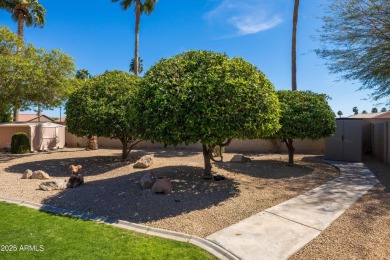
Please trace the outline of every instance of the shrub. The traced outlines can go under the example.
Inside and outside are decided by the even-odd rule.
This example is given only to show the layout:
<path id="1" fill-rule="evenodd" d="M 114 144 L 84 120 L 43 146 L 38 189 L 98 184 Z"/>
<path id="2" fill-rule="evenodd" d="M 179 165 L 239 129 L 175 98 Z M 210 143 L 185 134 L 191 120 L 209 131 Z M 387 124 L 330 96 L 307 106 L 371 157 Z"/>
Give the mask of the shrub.
<path id="1" fill-rule="evenodd" d="M 278 99 L 272 84 L 261 71 L 241 58 L 230 58 L 223 54 L 206 51 L 190 51 L 166 59 L 162 59 L 146 72 L 138 100 L 143 126 L 140 132 L 145 140 L 155 141 L 174 146 L 182 143 L 189 144 L 200 142 L 202 146 L 205 165 L 204 178 L 211 179 L 211 158 L 216 146 L 227 146 L 232 139 L 253 139 L 270 136 L 280 128 L 279 121 L 280 112 Z"/>
<path id="2" fill-rule="evenodd" d="M 11 145 L 11 153 L 16 154 L 21 154 L 30 153 L 31 149 L 30 141 L 27 134 L 23 132 L 17 132 L 12 136 Z"/>

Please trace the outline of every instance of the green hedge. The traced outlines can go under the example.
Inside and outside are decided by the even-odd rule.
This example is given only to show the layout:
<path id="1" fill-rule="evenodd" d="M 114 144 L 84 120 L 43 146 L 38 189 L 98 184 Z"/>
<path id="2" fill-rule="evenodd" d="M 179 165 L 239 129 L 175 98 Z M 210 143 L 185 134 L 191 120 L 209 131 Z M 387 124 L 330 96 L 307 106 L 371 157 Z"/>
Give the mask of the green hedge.
<path id="1" fill-rule="evenodd" d="M 11 153 L 16 154 L 23 154 L 30 153 L 31 149 L 30 141 L 27 134 L 23 132 L 17 132 L 12 136 L 11 145 Z"/>

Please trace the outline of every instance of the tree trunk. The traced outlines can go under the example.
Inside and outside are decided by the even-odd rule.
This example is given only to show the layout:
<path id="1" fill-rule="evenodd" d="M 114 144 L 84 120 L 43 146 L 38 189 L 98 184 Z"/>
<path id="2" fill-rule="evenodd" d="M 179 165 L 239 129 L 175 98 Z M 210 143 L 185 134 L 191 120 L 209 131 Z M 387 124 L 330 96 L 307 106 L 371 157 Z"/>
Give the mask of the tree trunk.
<path id="1" fill-rule="evenodd" d="M 130 150 L 128 148 L 128 143 L 126 139 L 127 138 L 120 138 L 120 140 L 122 144 L 122 161 L 127 161 Z"/>
<path id="2" fill-rule="evenodd" d="M 295 0 L 294 3 L 293 23 L 292 40 L 292 89 L 293 91 L 297 90 L 297 84 L 296 73 L 297 69 L 296 64 L 296 38 L 297 32 L 298 14 L 299 4 L 299 0 Z"/>
<path id="3" fill-rule="evenodd" d="M 141 10 L 141 5 L 140 0 L 137 0 L 136 3 L 136 13 L 135 32 L 135 43 L 134 62 L 134 72 L 138 77 L 139 71 L 139 66 L 138 61 L 139 63 L 138 55 L 139 35 L 140 20 Z"/>
<path id="4" fill-rule="evenodd" d="M 294 154 L 295 148 L 293 146 L 293 140 L 291 139 L 284 139 L 284 141 L 286 144 L 288 151 L 289 156 L 289 160 L 288 165 L 290 166 L 294 166 Z"/>
<path id="5" fill-rule="evenodd" d="M 208 147 L 204 144 L 202 144 L 203 149 L 204 163 L 205 164 L 204 173 L 203 179 L 211 179 L 212 177 L 211 171 L 212 167 L 211 162 L 212 154 L 214 147 L 215 146 Z"/>
<path id="6" fill-rule="evenodd" d="M 24 35 L 24 23 L 25 19 L 23 15 L 24 14 L 19 14 L 18 19 L 18 36 L 19 40 L 23 41 Z M 18 122 L 19 121 L 20 107 L 19 105 L 15 105 L 13 109 L 13 120 L 14 122 Z M 22 47 L 18 47 L 17 50 L 18 54 L 19 53 L 22 51 Z"/>
<path id="7" fill-rule="evenodd" d="M 23 41 L 24 35 L 24 19 L 25 21 L 23 14 L 19 14 L 18 21 L 18 36 L 19 40 Z"/>
<path id="8" fill-rule="evenodd" d="M 14 122 L 18 122 L 19 120 L 19 111 L 20 113 L 19 108 L 18 106 L 14 106 L 13 109 L 13 120 Z"/>
<path id="9" fill-rule="evenodd" d="M 87 148 L 85 149 L 90 150 L 98 150 L 98 147 L 97 136 L 88 136 Z"/>

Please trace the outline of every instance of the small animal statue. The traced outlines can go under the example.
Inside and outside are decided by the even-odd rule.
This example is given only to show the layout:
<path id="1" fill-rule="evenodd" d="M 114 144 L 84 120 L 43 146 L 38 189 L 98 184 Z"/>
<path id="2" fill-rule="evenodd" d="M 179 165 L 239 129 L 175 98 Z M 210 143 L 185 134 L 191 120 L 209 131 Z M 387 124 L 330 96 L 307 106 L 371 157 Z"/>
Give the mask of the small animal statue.
<path id="1" fill-rule="evenodd" d="M 68 184 L 68 188 L 75 188 L 83 184 L 84 183 L 84 179 L 83 175 L 79 173 L 82 167 L 81 165 L 73 166 L 75 165 L 70 165 L 69 168 L 71 172 L 71 178 L 70 176 L 67 186 Z"/>

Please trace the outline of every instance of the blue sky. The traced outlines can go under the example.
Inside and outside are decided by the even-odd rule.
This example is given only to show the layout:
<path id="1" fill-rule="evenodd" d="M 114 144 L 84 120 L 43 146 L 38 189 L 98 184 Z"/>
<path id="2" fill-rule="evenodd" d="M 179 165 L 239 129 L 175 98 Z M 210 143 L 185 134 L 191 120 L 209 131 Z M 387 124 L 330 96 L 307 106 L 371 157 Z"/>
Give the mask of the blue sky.
<path id="1" fill-rule="evenodd" d="M 202 49 L 225 53 L 231 57 L 240 56 L 257 66 L 271 81 L 277 89 L 291 89 L 291 36 L 293 0 L 159 0 L 151 16 L 141 16 L 140 45 L 140 55 L 144 61 L 144 71 L 161 59 L 192 49 Z M 74 58 L 77 69 L 88 69 L 93 76 L 108 70 L 116 69 L 128 71 L 129 63 L 134 51 L 134 12 L 132 7 L 124 13 L 118 3 L 114 4 L 109 0 L 70 0 L 64 1 L 40 0 L 41 4 L 47 9 L 46 24 L 42 29 L 33 27 L 25 28 L 25 40 L 45 49 L 61 49 Z M 340 109 L 346 116 L 352 114 L 352 107 L 357 106 L 360 112 L 365 109 L 369 112 L 376 104 L 367 100 L 370 91 L 356 91 L 360 86 L 359 82 L 341 81 L 339 75 L 329 74 L 324 61 L 316 56 L 314 50 L 321 44 L 313 38 L 322 25 L 321 17 L 326 0 L 305 0 L 300 2 L 297 51 L 297 70 L 298 90 L 308 90 L 329 95 L 333 99 L 328 102 L 336 113 Z M 17 32 L 17 26 L 6 12 L 0 10 L 0 24 L 7 26 L 13 31 Z M 59 117 L 59 109 L 44 112 L 48 116 Z M 378 110 L 384 106 L 378 105 Z"/>

